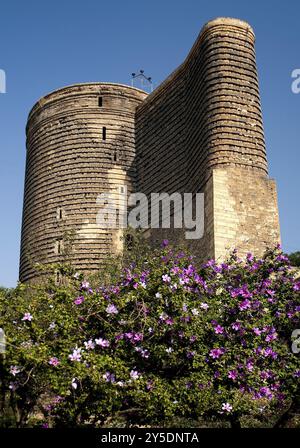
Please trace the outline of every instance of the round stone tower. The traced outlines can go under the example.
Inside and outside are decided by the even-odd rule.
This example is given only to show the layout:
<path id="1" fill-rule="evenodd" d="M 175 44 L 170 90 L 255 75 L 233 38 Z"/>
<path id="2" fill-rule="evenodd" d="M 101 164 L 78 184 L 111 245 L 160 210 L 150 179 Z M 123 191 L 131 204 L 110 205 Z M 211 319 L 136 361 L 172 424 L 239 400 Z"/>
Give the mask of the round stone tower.
<path id="1" fill-rule="evenodd" d="M 121 247 L 120 230 L 100 227 L 97 218 L 100 209 L 106 206 L 101 194 L 108 193 L 117 197 L 131 191 L 134 185 L 135 173 L 133 163 L 135 155 L 135 109 L 146 97 L 147 93 L 129 86 L 109 83 L 88 83 L 69 86 L 51 93 L 38 101 L 29 114 L 27 129 L 27 151 L 20 265 L 20 282 L 31 280 L 38 276 L 38 271 L 34 268 L 36 263 L 46 264 L 60 262 L 68 249 L 68 256 L 74 266 L 81 271 L 95 271 L 108 253 L 118 252 Z"/>

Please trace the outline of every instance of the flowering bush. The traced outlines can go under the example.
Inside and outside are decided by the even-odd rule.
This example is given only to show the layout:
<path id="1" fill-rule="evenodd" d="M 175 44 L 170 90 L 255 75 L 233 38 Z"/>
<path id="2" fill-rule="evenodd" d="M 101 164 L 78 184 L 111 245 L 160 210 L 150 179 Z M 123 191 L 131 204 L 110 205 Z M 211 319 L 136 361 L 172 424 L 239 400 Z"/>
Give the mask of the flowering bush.
<path id="1" fill-rule="evenodd" d="M 0 302 L 0 326 L 5 329 L 8 345 L 3 367 L 2 387 L 5 391 L 6 415 L 12 415 L 19 426 L 39 424 L 44 426 L 107 425 L 122 419 L 122 424 L 139 424 L 160 425 L 178 418 L 227 420 L 232 425 L 247 424 L 249 416 L 257 423 L 273 424 L 292 406 L 299 395 L 300 355 L 292 352 L 291 332 L 299 327 L 300 307 L 300 280 L 279 248 L 267 252 L 262 259 L 256 259 L 250 254 L 242 261 L 234 252 L 226 263 L 218 264 L 212 260 L 200 267 L 196 267 L 194 258 L 170 247 L 165 241 L 162 249 L 154 252 L 140 264 L 131 264 L 121 272 L 118 283 L 108 286 L 92 285 L 80 275 L 72 275 L 65 286 L 46 285 L 26 287 L 22 284 L 11 293 L 2 294 Z"/>

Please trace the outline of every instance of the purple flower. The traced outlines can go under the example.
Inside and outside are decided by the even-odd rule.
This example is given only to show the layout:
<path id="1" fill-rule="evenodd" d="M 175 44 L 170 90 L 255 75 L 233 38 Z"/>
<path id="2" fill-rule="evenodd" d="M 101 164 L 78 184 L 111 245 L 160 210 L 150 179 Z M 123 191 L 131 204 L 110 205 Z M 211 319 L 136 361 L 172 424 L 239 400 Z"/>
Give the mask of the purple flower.
<path id="1" fill-rule="evenodd" d="M 277 339 L 277 333 L 274 333 L 267 335 L 265 340 L 267 341 L 265 342 L 270 342 Z"/>
<path id="2" fill-rule="evenodd" d="M 247 370 L 252 371 L 254 366 L 254 364 L 252 360 L 248 360 L 246 364 L 246 366 Z"/>
<path id="3" fill-rule="evenodd" d="M 84 296 L 80 296 L 76 298 L 73 302 L 75 305 L 79 305 L 84 302 L 85 299 Z"/>
<path id="4" fill-rule="evenodd" d="M 247 299 L 243 300 L 241 303 L 240 301 L 239 307 L 241 311 L 251 308 L 251 304 L 249 300 Z"/>
<path id="5" fill-rule="evenodd" d="M 114 383 L 115 381 L 115 375 L 112 373 L 108 371 L 103 375 L 103 380 L 104 378 L 106 382 L 109 382 Z"/>
<path id="6" fill-rule="evenodd" d="M 217 359 L 222 355 L 224 354 L 224 349 L 222 348 L 215 348 L 210 351 L 209 356 L 213 358 L 213 359 Z"/>
<path id="7" fill-rule="evenodd" d="M 164 248 L 168 246 L 169 244 L 169 240 L 165 239 L 164 239 L 161 244 L 161 247 Z"/>
<path id="8" fill-rule="evenodd" d="M 154 385 L 152 380 L 148 380 L 146 385 L 146 389 L 147 391 L 151 391 L 153 389 Z"/>
<path id="9" fill-rule="evenodd" d="M 57 357 L 51 357 L 48 363 L 50 364 L 48 365 L 51 365 L 55 367 L 59 365 L 60 363 L 60 362 Z"/>
<path id="10" fill-rule="evenodd" d="M 277 354 L 275 351 L 273 351 L 271 347 L 267 347 L 264 351 L 264 356 L 267 357 L 271 357 L 272 359 L 276 359 L 278 355 Z"/>
<path id="11" fill-rule="evenodd" d="M 300 291 L 300 282 L 298 282 L 294 284 L 293 289 L 295 291 Z"/>
<path id="12" fill-rule="evenodd" d="M 194 351 L 188 351 L 187 354 L 187 358 L 190 359 L 191 359 L 195 356 L 196 352 Z"/>
<path id="13" fill-rule="evenodd" d="M 271 399 L 273 398 L 273 394 L 269 387 L 268 387 L 265 386 L 260 388 L 259 393 L 261 396 L 262 397 L 266 397 L 267 399 Z"/>
<path id="14" fill-rule="evenodd" d="M 294 377 L 299 378 L 300 378 L 300 370 L 296 370 L 294 373 Z"/>
<path id="15" fill-rule="evenodd" d="M 235 370 L 230 370 L 228 374 L 228 378 L 234 380 L 234 381 L 236 380 L 238 376 L 238 372 Z"/>
<path id="16" fill-rule="evenodd" d="M 241 324 L 238 322 L 236 322 L 231 325 L 231 326 L 235 331 L 239 331 L 241 327 Z"/>
<path id="17" fill-rule="evenodd" d="M 22 319 L 22 321 L 30 321 L 34 318 L 33 317 L 28 311 L 27 313 L 25 313 Z"/>
<path id="18" fill-rule="evenodd" d="M 254 334 L 259 336 L 260 334 L 261 336 L 262 331 L 257 327 L 253 328 L 253 330 Z"/>
<path id="19" fill-rule="evenodd" d="M 109 304 L 106 309 L 107 314 L 118 314 L 118 310 L 116 306 L 113 304 Z"/>

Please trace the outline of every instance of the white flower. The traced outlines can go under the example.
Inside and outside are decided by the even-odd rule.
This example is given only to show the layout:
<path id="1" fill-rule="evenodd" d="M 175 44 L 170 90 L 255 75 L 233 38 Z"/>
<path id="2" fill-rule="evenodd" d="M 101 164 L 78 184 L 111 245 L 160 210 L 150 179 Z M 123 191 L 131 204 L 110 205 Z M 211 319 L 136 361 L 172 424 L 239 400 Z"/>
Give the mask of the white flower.
<path id="1" fill-rule="evenodd" d="M 161 298 L 162 297 L 161 293 L 157 292 L 155 295 L 156 298 Z"/>
<path id="2" fill-rule="evenodd" d="M 140 376 L 139 372 L 135 370 L 131 370 L 130 375 L 130 376 L 133 380 L 137 380 Z"/>
<path id="3" fill-rule="evenodd" d="M 172 347 L 170 347 L 165 350 L 167 353 L 172 353 L 173 351 Z"/>
<path id="4" fill-rule="evenodd" d="M 109 347 L 110 343 L 108 340 L 101 338 L 97 339 L 95 339 L 96 346 L 97 345 L 98 345 L 102 347 Z"/>
<path id="5" fill-rule="evenodd" d="M 33 317 L 28 311 L 27 313 L 25 313 L 22 319 L 22 321 L 30 321 L 34 318 Z"/>
<path id="6" fill-rule="evenodd" d="M 90 341 L 84 342 L 85 347 L 87 350 L 91 350 L 95 348 L 95 345 L 92 340 L 88 340 Z"/>
<path id="7" fill-rule="evenodd" d="M 205 310 L 207 310 L 209 307 L 207 303 L 203 303 L 203 301 L 200 305 L 201 308 Z"/>
<path id="8" fill-rule="evenodd" d="M 20 367 L 16 366 L 11 366 L 10 369 L 10 373 L 14 376 L 15 376 L 19 373 L 20 373 L 21 370 Z"/>
<path id="9" fill-rule="evenodd" d="M 74 349 L 72 354 L 69 355 L 69 359 L 72 361 L 77 361 L 78 363 L 81 359 L 81 349 L 75 348 L 77 349 Z"/>
<path id="10" fill-rule="evenodd" d="M 233 407 L 228 403 L 223 403 L 222 406 L 222 411 L 225 412 L 230 413 L 232 411 Z"/>
<path id="11" fill-rule="evenodd" d="M 198 310 L 195 308 L 194 307 L 191 311 L 191 312 L 194 316 L 198 316 L 199 314 L 199 310 Z"/>
<path id="12" fill-rule="evenodd" d="M 76 390 L 78 386 L 77 381 L 76 383 L 76 378 L 73 378 L 71 384 L 72 388 Z"/>

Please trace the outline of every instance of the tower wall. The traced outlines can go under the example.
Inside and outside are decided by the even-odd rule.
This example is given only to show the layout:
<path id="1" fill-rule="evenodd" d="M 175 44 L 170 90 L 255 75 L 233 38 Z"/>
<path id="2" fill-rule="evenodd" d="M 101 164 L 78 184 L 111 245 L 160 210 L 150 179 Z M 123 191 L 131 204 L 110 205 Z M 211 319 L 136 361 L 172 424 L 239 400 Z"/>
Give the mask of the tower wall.
<path id="1" fill-rule="evenodd" d="M 138 179 L 139 189 L 150 196 L 151 192 L 178 192 L 205 193 L 205 228 L 203 239 L 192 241 L 185 241 L 181 230 L 153 230 L 149 233 L 152 241 L 160 241 L 163 237 L 186 243 L 203 259 L 225 255 L 226 249 L 239 248 L 241 253 L 249 249 L 260 255 L 268 245 L 273 245 L 280 240 L 276 192 L 273 181 L 269 180 L 257 75 L 254 44 L 255 38 L 252 28 L 245 22 L 236 19 L 220 18 L 207 23 L 202 30 L 184 63 L 176 70 L 136 109 L 136 140 Z M 226 213 L 227 199 L 231 204 L 230 212 Z M 263 223 L 267 219 L 267 227 L 263 230 Z M 227 181 L 222 185 L 222 178 Z"/>
<path id="2" fill-rule="evenodd" d="M 27 281 L 39 275 L 34 267 L 35 263 L 46 264 L 60 262 L 66 249 L 64 240 L 67 232 L 74 232 L 73 248 L 69 256 L 75 267 L 82 271 L 96 271 L 104 257 L 120 250 L 120 230 L 101 229 L 96 223 L 96 218 L 100 205 L 96 201 L 99 194 L 105 192 L 118 194 L 121 185 L 128 186 L 128 193 L 134 188 L 135 174 L 133 163 L 135 155 L 134 116 L 136 107 L 145 99 L 146 93 L 128 86 L 100 83 L 93 83 L 70 86 L 54 92 L 41 99 L 33 108 L 29 115 L 27 127 L 27 151 L 20 268 L 20 281 Z"/>

